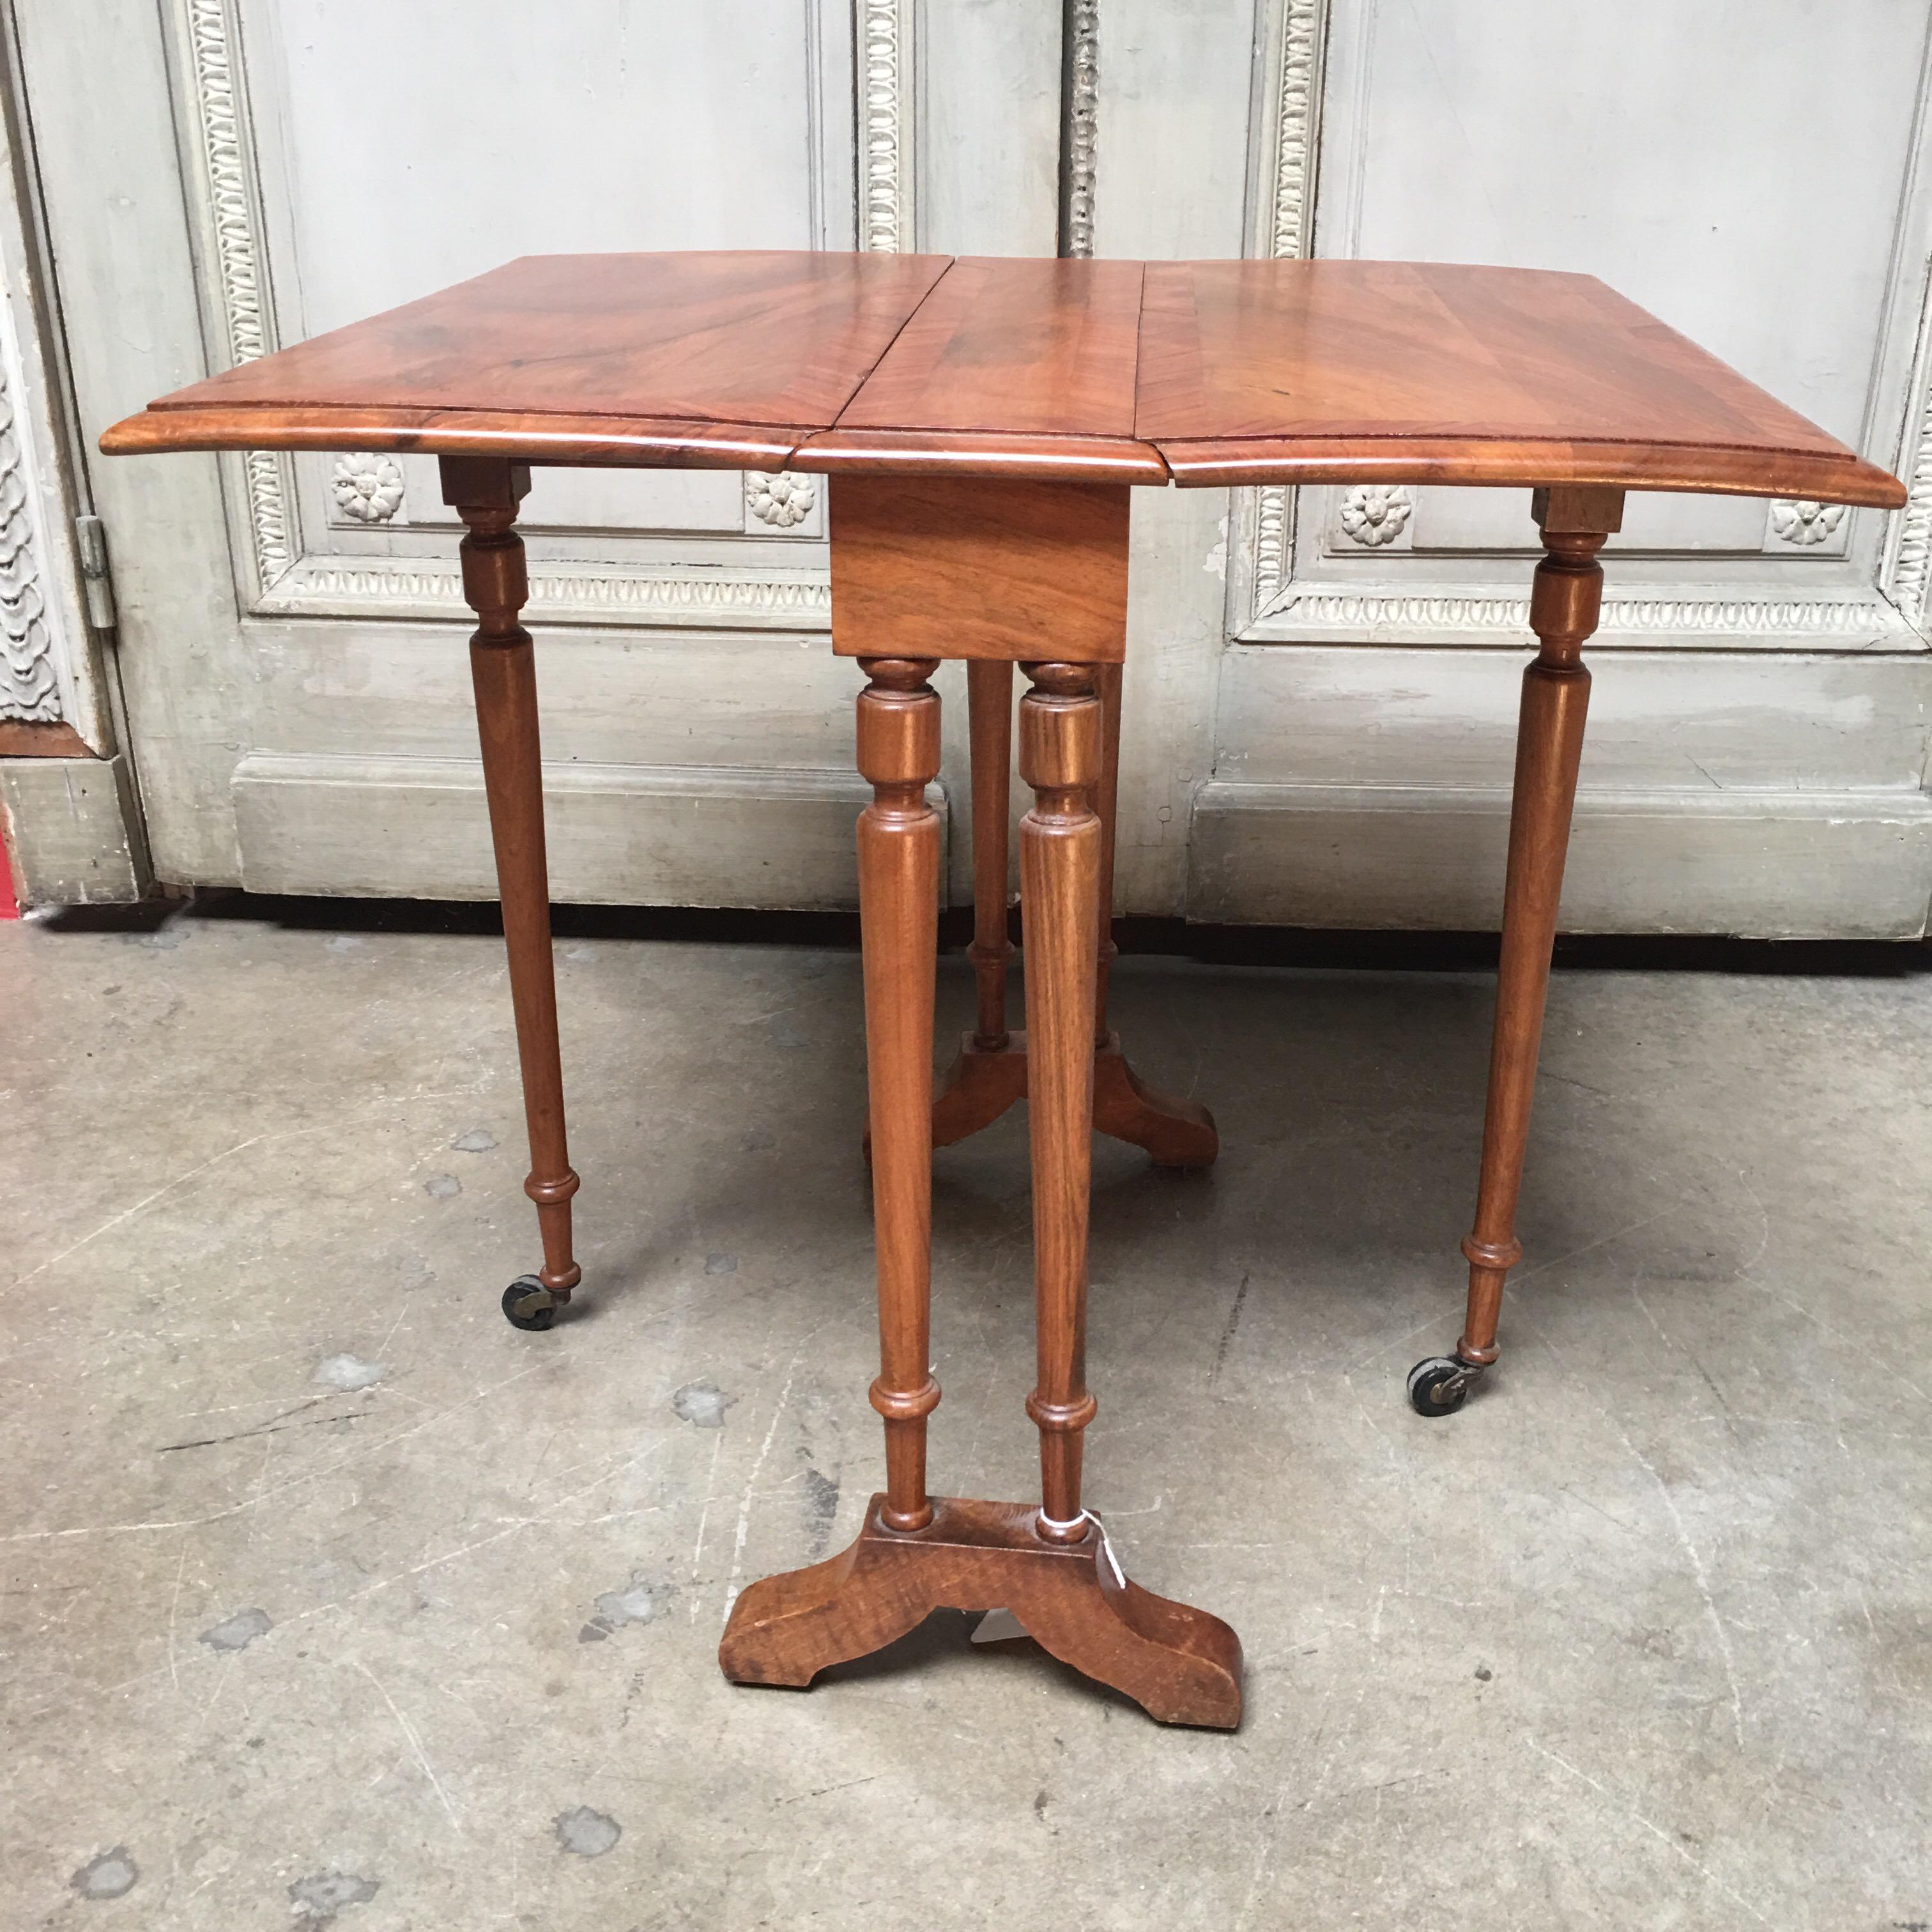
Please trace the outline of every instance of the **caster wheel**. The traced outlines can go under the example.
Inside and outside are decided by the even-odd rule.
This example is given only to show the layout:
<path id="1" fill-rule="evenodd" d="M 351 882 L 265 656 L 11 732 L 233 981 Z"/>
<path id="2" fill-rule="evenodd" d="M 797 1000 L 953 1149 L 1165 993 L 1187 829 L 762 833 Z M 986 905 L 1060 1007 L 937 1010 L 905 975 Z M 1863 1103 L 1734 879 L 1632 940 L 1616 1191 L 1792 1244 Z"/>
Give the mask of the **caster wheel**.
<path id="1" fill-rule="evenodd" d="M 513 1327 L 522 1330 L 539 1331 L 551 1329 L 559 1304 L 554 1294 L 534 1274 L 526 1274 L 520 1277 L 503 1292 L 501 1304 L 503 1312 Z"/>
<path id="2" fill-rule="evenodd" d="M 1462 1407 L 1479 1371 L 1453 1358 L 1430 1358 L 1418 1364 L 1409 1373 L 1407 1384 L 1408 1399 L 1417 1412 L 1425 1418 L 1436 1418 L 1452 1414 Z"/>

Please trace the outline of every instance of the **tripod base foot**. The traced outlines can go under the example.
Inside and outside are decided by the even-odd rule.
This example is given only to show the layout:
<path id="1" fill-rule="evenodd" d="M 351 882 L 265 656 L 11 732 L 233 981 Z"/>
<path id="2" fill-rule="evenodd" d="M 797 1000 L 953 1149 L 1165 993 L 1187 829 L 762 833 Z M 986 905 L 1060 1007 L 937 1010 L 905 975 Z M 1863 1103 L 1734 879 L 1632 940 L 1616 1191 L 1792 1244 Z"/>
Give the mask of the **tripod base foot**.
<path id="1" fill-rule="evenodd" d="M 936 1609 L 1010 1610 L 1029 1634 L 1059 1661 L 1127 1695 L 1162 1723 L 1232 1730 L 1240 1723 L 1241 1651 L 1235 1632 L 1211 1614 L 1156 1596 L 1125 1579 L 1097 1522 L 1075 1544 L 1049 1544 L 1036 1533 L 1036 1506 L 934 1497 L 933 1522 L 920 1532 L 892 1532 L 880 1520 L 884 1496 L 874 1496 L 859 1539 L 838 1556 L 807 1568 L 766 1579 L 748 1588 L 735 1605 L 718 1652 L 724 1675 L 738 1683 L 804 1688 L 821 1670 L 874 1652 L 915 1628 Z"/>
<path id="2" fill-rule="evenodd" d="M 1027 1094 L 1027 1047 L 1024 1031 L 1010 1034 L 1001 1046 L 991 1048 L 979 1046 L 972 1034 L 963 1035 L 959 1052 L 944 1076 L 932 1112 L 932 1138 L 934 1148 L 954 1144 L 990 1126 Z"/>
<path id="3" fill-rule="evenodd" d="M 1219 1154 L 1218 1134 L 1210 1112 L 1194 1101 L 1164 1094 L 1142 1082 L 1126 1059 L 1117 1034 L 1095 1050 L 1093 1116 L 1095 1131 L 1147 1150 L 1157 1166 L 1180 1169 L 1211 1166 Z M 998 1048 L 982 1047 L 970 1033 L 962 1037 L 960 1051 L 944 1076 L 932 1110 L 932 1142 L 935 1148 L 952 1145 L 984 1130 L 1028 1095 L 1027 1042 L 1024 1031 L 1016 1030 Z M 869 1127 L 864 1149 L 870 1158 Z"/>
<path id="4" fill-rule="evenodd" d="M 1210 1112 L 1192 1100 L 1164 1094 L 1139 1080 L 1124 1054 L 1118 1034 L 1112 1034 L 1096 1052 L 1093 1115 L 1095 1132 L 1144 1149 L 1157 1166 L 1181 1169 L 1211 1166 L 1219 1154 L 1218 1133 Z"/>

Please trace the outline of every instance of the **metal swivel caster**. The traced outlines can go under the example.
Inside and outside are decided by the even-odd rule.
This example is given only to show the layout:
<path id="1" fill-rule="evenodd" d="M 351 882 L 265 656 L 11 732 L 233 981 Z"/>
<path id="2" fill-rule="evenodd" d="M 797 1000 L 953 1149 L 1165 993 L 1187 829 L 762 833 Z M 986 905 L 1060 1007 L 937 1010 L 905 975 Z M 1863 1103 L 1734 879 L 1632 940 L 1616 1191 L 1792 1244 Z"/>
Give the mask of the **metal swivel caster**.
<path id="1" fill-rule="evenodd" d="M 501 1304 L 503 1312 L 513 1327 L 522 1330 L 538 1331 L 551 1329 L 560 1304 L 556 1294 L 534 1274 L 527 1274 L 518 1278 L 504 1291 Z"/>
<path id="2" fill-rule="evenodd" d="M 1408 1400 L 1418 1414 L 1433 1419 L 1451 1414 L 1462 1407 L 1469 1391 L 1484 1372 L 1484 1365 L 1465 1362 L 1457 1358 L 1426 1358 L 1412 1370 L 1406 1381 Z"/>

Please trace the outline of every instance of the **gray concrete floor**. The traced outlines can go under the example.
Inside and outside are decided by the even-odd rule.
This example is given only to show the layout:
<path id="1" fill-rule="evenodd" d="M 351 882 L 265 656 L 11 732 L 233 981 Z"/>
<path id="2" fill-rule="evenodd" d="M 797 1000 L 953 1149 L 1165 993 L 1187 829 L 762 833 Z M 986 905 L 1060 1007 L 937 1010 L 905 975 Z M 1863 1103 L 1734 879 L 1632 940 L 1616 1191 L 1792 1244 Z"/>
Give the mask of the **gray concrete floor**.
<path id="1" fill-rule="evenodd" d="M 1249 1714 L 1234 1736 L 1164 1730 L 1024 1644 L 974 1650 L 956 1615 L 802 1695 L 728 1686 L 713 1653 L 734 1590 L 840 1546 L 879 1478 L 856 956 L 794 946 L 560 940 L 560 970 L 586 1295 L 548 1336 L 510 1330 L 497 1294 L 536 1256 L 500 946 L 477 935 L 308 929 L 189 911 L 150 934 L 0 927 L 6 1118 L 4 1726 L 0 1886 L 8 1927 L 529 1928 L 1521 1926 L 1892 1928 L 1932 1920 L 1932 1338 L 1927 1324 L 1928 980 L 1573 971 L 1556 982 L 1503 1367 L 1459 1418 L 1427 1424 L 1404 1406 L 1404 1372 L 1456 1335 L 1490 1010 L 1482 975 L 1272 971 L 1128 960 L 1117 1012 L 1142 1070 L 1216 1106 L 1227 1151 L 1211 1177 L 1174 1178 L 1110 1145 L 1096 1165 L 1090 1492 L 1140 1581 L 1225 1615 L 1246 1643 Z M 1018 1119 L 938 1159 L 935 1486 L 1016 1499 L 1033 1493 L 1027 1173 Z M 948 1026 L 970 1005 L 962 964 L 944 963 Z"/>

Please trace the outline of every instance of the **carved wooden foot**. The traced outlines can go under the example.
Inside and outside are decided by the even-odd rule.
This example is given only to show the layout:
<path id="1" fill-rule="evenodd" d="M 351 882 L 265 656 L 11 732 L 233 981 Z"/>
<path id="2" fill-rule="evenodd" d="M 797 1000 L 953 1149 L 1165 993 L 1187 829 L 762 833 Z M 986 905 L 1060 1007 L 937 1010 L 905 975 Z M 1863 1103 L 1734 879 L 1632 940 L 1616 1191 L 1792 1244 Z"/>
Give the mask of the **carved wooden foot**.
<path id="1" fill-rule="evenodd" d="M 989 1126 L 1027 1094 L 1026 1037 L 1023 1031 L 1006 1034 L 1001 1045 L 984 1046 L 974 1033 L 962 1035 L 959 1053 L 944 1076 L 932 1110 L 932 1139 L 934 1148 L 953 1144 Z"/>
<path id="2" fill-rule="evenodd" d="M 1157 1596 L 1125 1580 L 1100 1526 L 1090 1518 L 1080 1540 L 1050 1543 L 1037 1534 L 1038 1506 L 934 1497 L 932 1523 L 910 1533 L 887 1528 L 880 1514 L 886 1498 L 875 1494 L 858 1540 L 830 1561 L 755 1582 L 736 1601 L 719 1650 L 724 1674 L 737 1683 L 802 1688 L 828 1666 L 872 1653 L 915 1628 L 936 1609 L 1009 1610 L 1042 1647 L 1063 1663 L 1128 1695 L 1160 1722 L 1232 1730 L 1240 1723 L 1241 1650 L 1234 1630 L 1213 1615 Z"/>
<path id="3" fill-rule="evenodd" d="M 1210 1112 L 1197 1102 L 1150 1088 L 1139 1079 L 1125 1058 L 1118 1033 L 1111 1033 L 1096 1050 L 1093 1108 L 1094 1130 L 1147 1150 L 1157 1166 L 1182 1169 L 1211 1166 L 1219 1154 L 1218 1133 Z"/>

